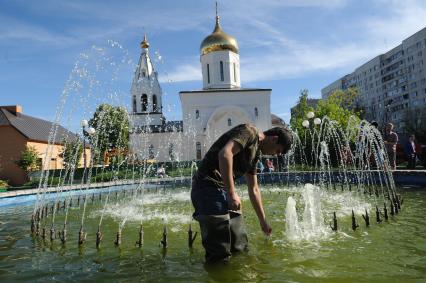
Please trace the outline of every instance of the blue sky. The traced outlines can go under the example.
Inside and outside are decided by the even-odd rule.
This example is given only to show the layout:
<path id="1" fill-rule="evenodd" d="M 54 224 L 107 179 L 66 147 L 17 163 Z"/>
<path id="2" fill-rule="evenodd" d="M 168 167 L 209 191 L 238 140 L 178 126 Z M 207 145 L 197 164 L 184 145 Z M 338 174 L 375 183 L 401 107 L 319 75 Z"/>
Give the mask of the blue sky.
<path id="1" fill-rule="evenodd" d="M 182 90 L 193 90 L 202 88 L 199 55 L 199 46 L 204 37 L 210 34 L 214 27 L 215 6 L 214 1 L 186 0 L 177 1 L 161 0 L 154 1 L 62 0 L 15 1 L 0 0 L 0 105 L 21 104 L 26 114 L 54 121 L 56 110 L 71 71 L 83 54 L 90 54 L 97 47 L 111 46 L 111 40 L 123 46 L 118 57 L 124 54 L 131 61 L 126 68 L 120 69 L 116 82 L 127 104 L 131 101 L 129 93 L 134 65 L 140 54 L 139 44 L 146 30 L 151 45 L 150 50 L 160 77 L 164 94 L 165 115 L 169 120 L 182 119 L 178 92 Z M 296 103 L 301 89 L 309 89 L 311 97 L 318 98 L 323 87 L 353 70 L 359 65 L 399 44 L 405 38 L 426 26 L 426 1 L 387 1 L 383 0 L 365 1 L 333 0 L 323 1 L 305 0 L 267 1 L 241 0 L 218 1 L 222 27 L 225 32 L 237 38 L 240 49 L 242 87 L 272 88 L 271 111 L 288 121 L 290 109 Z"/>

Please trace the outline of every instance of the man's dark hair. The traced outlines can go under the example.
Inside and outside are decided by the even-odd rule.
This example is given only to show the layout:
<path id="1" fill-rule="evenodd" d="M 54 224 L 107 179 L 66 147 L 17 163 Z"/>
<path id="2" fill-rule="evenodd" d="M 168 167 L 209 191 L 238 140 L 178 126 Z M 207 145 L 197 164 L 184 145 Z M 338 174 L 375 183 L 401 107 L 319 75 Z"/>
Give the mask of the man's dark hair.
<path id="1" fill-rule="evenodd" d="M 293 142 L 293 136 L 290 130 L 284 127 L 278 126 L 279 127 L 274 127 L 264 132 L 265 136 L 278 136 L 278 143 L 284 146 L 284 150 L 283 155 L 284 154 L 290 149 Z"/>
<path id="2" fill-rule="evenodd" d="M 378 128 L 378 122 L 376 121 L 372 121 L 371 124 L 373 126 L 376 128 Z"/>

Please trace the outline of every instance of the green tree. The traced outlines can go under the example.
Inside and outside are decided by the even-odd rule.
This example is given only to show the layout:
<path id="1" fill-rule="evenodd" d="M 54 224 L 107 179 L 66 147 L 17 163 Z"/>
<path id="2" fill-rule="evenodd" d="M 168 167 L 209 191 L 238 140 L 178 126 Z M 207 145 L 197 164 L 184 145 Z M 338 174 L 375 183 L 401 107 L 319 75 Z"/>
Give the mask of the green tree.
<path id="1" fill-rule="evenodd" d="M 67 168 L 77 167 L 78 164 L 80 159 L 83 152 L 83 147 L 82 143 L 79 139 L 75 139 L 64 140 L 63 142 L 64 146 L 63 151 L 59 155 L 63 158 L 64 166 Z"/>
<path id="2" fill-rule="evenodd" d="M 350 118 L 360 121 L 361 114 L 361 110 L 356 103 L 358 92 L 356 88 L 350 88 L 344 91 L 342 90 L 337 90 L 330 95 L 327 99 L 320 100 L 316 108 L 316 116 L 322 118 L 326 116 L 333 120 L 337 122 L 341 128 L 346 129 Z M 354 122 L 353 120 L 350 122 Z"/>
<path id="3" fill-rule="evenodd" d="M 312 148 L 312 144 L 323 138 L 318 136 L 319 133 L 313 129 L 313 120 L 307 118 L 307 113 L 311 111 L 315 113 L 315 117 L 323 119 L 327 117 L 331 120 L 335 121 L 340 129 L 339 134 L 343 134 L 349 128 L 351 128 L 350 137 L 348 137 L 354 141 L 359 128 L 360 118 L 360 110 L 356 103 L 357 99 L 357 88 L 351 88 L 347 90 L 338 90 L 334 92 L 326 99 L 319 100 L 316 106 L 314 107 L 308 105 L 308 90 L 301 91 L 298 105 L 293 108 L 290 122 L 292 129 L 297 132 L 300 139 L 305 149 L 303 152 L 296 152 L 296 159 L 305 159 L 306 163 L 312 165 L 316 162 L 314 157 L 316 148 Z M 337 151 L 338 145 L 334 144 L 330 144 L 331 162 L 336 166 L 338 159 Z M 303 120 L 309 120 L 310 125 L 308 129 L 302 126 Z"/>
<path id="4" fill-rule="evenodd" d="M 306 116 L 308 112 L 313 111 L 314 111 L 314 107 L 308 106 L 308 97 L 309 93 L 308 90 L 304 89 L 305 90 L 301 90 L 298 103 L 292 110 L 290 122 L 291 128 L 299 134 L 299 136 L 304 134 L 306 129 L 302 126 L 302 122 L 307 119 Z"/>
<path id="5" fill-rule="evenodd" d="M 117 107 L 107 104 L 100 104 L 97 108 L 92 119 L 89 120 L 89 125 L 95 129 L 96 131 L 95 135 L 91 136 L 87 133 L 85 133 L 95 148 L 91 154 L 95 154 L 94 159 L 98 162 L 103 159 L 104 153 L 109 150 L 116 150 L 124 152 L 128 149 L 129 133 L 129 117 L 125 108 L 117 106 Z"/>
<path id="6" fill-rule="evenodd" d="M 410 135 L 413 134 L 416 136 L 417 141 L 424 143 L 426 142 L 426 107 L 422 107 L 414 110 L 408 110 L 406 111 L 404 116 L 405 128 L 405 132 Z"/>
<path id="7" fill-rule="evenodd" d="M 16 164 L 22 169 L 27 172 L 36 171 L 41 169 L 41 163 L 40 165 L 38 161 L 39 159 L 39 155 L 35 148 L 35 147 L 30 146 L 26 146 L 25 150 L 21 152 L 21 154 L 20 159 L 16 161 Z"/>

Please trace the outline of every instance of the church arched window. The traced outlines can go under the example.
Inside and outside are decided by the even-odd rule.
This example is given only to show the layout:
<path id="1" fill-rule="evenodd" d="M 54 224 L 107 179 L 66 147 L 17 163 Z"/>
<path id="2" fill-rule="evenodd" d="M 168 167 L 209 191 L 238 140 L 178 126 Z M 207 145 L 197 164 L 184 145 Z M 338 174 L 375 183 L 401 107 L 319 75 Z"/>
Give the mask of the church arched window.
<path id="1" fill-rule="evenodd" d="M 143 94 L 141 98 L 141 105 L 142 111 L 147 111 L 148 102 L 148 98 L 146 94 Z"/>
<path id="2" fill-rule="evenodd" d="M 157 112 L 158 110 L 157 100 L 157 96 L 154 94 L 152 98 L 153 104 L 153 112 Z"/>
<path id="3" fill-rule="evenodd" d="M 236 64 L 234 61 L 233 66 L 233 70 L 234 78 L 234 82 L 237 82 L 236 71 Z"/>
<path id="4" fill-rule="evenodd" d="M 207 64 L 207 82 L 210 83 L 210 75 L 209 64 Z"/>
<path id="5" fill-rule="evenodd" d="M 256 106 L 254 109 L 254 113 L 256 118 L 258 117 L 258 109 Z"/>
<path id="6" fill-rule="evenodd" d="M 221 81 L 224 81 L 224 74 L 223 61 L 220 61 L 220 73 Z"/>
<path id="7" fill-rule="evenodd" d="M 133 96 L 132 103 L 133 112 L 137 112 L 137 105 L 136 98 L 137 97 Z"/>
<path id="8" fill-rule="evenodd" d="M 199 160 L 201 159 L 201 144 L 200 142 L 196 142 L 196 159 Z"/>
<path id="9" fill-rule="evenodd" d="M 231 118 L 228 118 L 228 126 L 232 126 L 232 122 Z"/>
<path id="10" fill-rule="evenodd" d="M 142 77 L 146 77 L 146 73 L 145 69 L 142 69 Z"/>
<path id="11" fill-rule="evenodd" d="M 198 119 L 199 119 L 199 110 L 196 110 L 195 113 L 195 118 Z"/>

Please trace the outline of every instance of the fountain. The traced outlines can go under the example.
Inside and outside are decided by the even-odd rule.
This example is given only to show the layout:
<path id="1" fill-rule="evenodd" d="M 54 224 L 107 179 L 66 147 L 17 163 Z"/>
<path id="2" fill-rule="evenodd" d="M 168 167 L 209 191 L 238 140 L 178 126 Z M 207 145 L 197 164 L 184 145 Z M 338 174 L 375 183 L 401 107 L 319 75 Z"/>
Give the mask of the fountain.
<path id="1" fill-rule="evenodd" d="M 108 127 L 101 110 L 95 131 L 86 132 L 76 141 L 78 145 L 87 140 L 93 154 L 87 157 L 87 165 L 80 169 L 76 165 L 81 153 L 77 150 L 69 154 L 68 165 L 57 171 L 43 170 L 36 195 L 26 197 L 28 202 L 18 205 L 0 205 L 0 275 L 1 281 L 57 280 L 202 281 L 220 277 L 221 280 L 252 281 L 304 281 L 308 280 L 339 281 L 382 279 L 384 273 L 390 278 L 419 279 L 425 276 L 422 262 L 426 222 L 417 215 L 422 213 L 422 204 L 426 199 L 426 192 L 404 191 L 405 198 L 410 200 L 410 209 L 404 209 L 402 198 L 398 195 L 379 132 L 366 121 L 351 122 L 347 129 L 343 129 L 328 117 L 315 117 L 315 113 L 310 113 L 304 123 L 305 133 L 294 133 L 295 142 L 289 153 L 275 160 L 281 171 L 259 175 L 266 212 L 275 232 L 266 241 L 257 226 L 255 213 L 248 206 L 248 197 L 241 180 L 237 189 L 242 199 L 249 235 L 251 251 L 231 261 L 228 267 L 212 272 L 203 266 L 203 252 L 197 226 L 192 223 L 192 207 L 189 196 L 191 177 L 197 168 L 196 162 L 181 162 L 173 159 L 167 164 L 177 175 L 159 179 L 152 175 L 156 165 L 122 148 L 111 148 L 105 144 L 102 135 Z M 110 42 L 109 47 L 93 47 L 91 51 L 81 55 L 67 83 L 57 110 L 55 123 L 71 128 L 79 127 L 79 121 L 92 116 L 97 106 L 106 101 L 127 108 L 127 92 L 114 87 L 120 80 L 122 70 L 136 67 L 126 52 L 117 42 Z M 107 148 L 110 159 L 115 159 L 106 167 L 100 148 Z M 188 143 L 182 139 L 174 148 L 177 153 Z M 50 141 L 53 143 L 57 128 L 52 128 Z M 50 148 L 46 153 L 47 160 L 52 153 Z M 119 124 L 120 129 L 126 128 L 127 124 Z M 357 221 L 363 217 L 365 226 Z M 375 223 L 371 218 L 374 212 L 376 216 Z"/>

